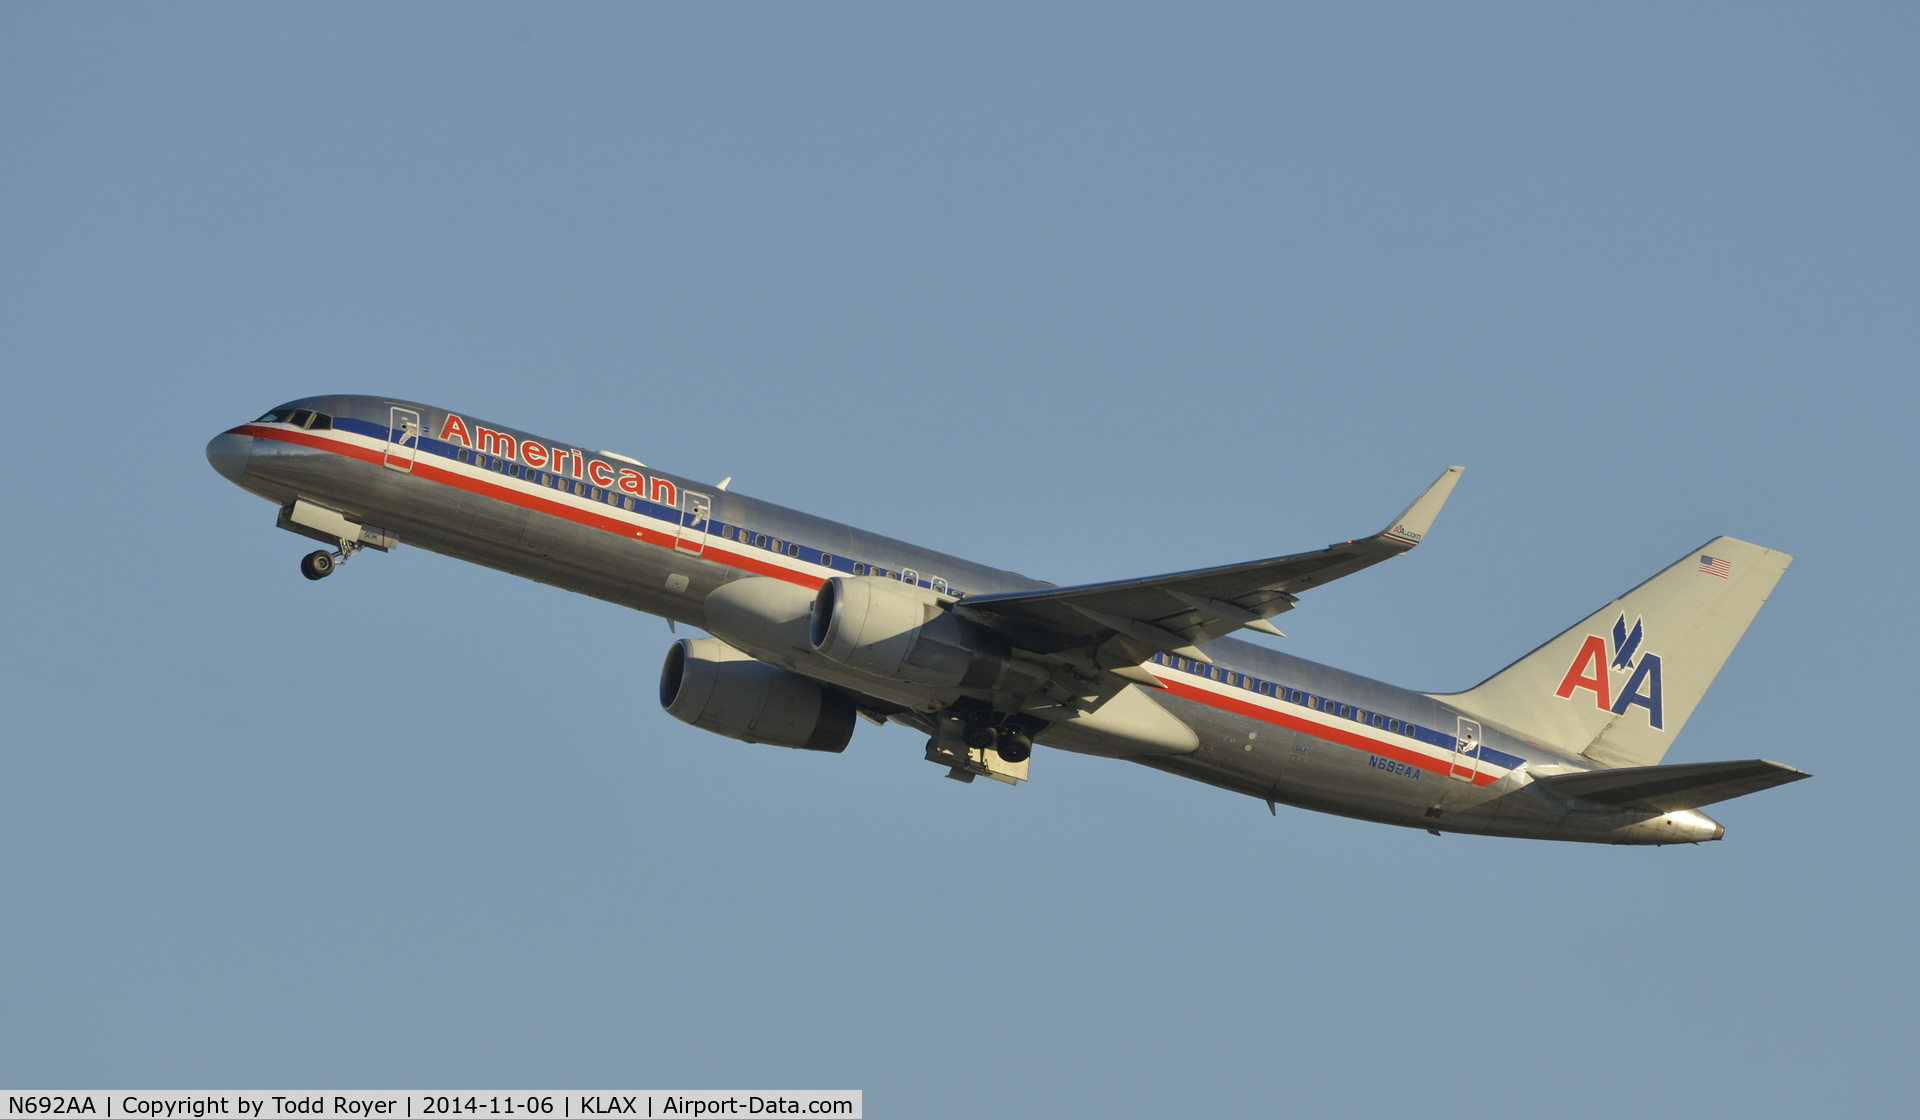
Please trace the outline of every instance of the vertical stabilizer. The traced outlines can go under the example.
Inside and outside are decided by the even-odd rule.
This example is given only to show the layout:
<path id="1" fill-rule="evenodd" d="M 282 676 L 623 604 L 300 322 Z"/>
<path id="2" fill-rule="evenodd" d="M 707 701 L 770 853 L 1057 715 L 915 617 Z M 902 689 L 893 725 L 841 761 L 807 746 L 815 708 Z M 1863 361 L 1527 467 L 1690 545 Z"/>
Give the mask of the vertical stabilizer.
<path id="1" fill-rule="evenodd" d="M 1437 698 L 1533 741 L 1606 767 L 1657 765 L 1792 560 L 1792 556 L 1727 537 L 1718 537 L 1469 691 Z"/>

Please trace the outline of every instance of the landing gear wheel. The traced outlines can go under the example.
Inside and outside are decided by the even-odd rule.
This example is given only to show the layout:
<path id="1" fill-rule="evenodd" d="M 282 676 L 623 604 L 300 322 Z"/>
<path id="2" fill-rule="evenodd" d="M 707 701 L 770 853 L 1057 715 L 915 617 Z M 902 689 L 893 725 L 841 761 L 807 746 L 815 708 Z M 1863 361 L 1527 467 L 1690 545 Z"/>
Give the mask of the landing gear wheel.
<path id="1" fill-rule="evenodd" d="M 994 749 L 999 737 L 995 728 L 989 725 L 980 725 L 968 729 L 963 736 L 963 741 L 968 748 L 981 750 Z"/>
<path id="2" fill-rule="evenodd" d="M 308 554 L 300 561 L 300 571 L 305 578 L 316 581 L 324 578 L 332 573 L 335 567 L 335 561 L 329 552 L 322 550 Z"/>
<path id="3" fill-rule="evenodd" d="M 1015 764 L 1025 761 L 1030 757 L 1032 745 L 1030 737 L 1021 732 L 1015 731 L 1002 734 L 996 751 L 1004 761 Z"/>

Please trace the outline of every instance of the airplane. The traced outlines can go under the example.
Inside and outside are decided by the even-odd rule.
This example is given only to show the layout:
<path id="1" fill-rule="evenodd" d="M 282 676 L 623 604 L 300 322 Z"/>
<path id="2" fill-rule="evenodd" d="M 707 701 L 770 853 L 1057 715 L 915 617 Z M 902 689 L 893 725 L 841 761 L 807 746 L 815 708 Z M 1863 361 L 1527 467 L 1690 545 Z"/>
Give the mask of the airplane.
<path id="1" fill-rule="evenodd" d="M 1315 551 L 1130 580 L 1057 586 L 772 504 L 640 463 L 420 403 L 342 394 L 298 399 L 212 438 L 205 453 L 218 474 L 278 507 L 277 526 L 324 544 L 299 562 L 303 576 L 318 581 L 361 552 L 408 544 L 691 625 L 712 636 L 679 638 L 667 649 L 658 693 L 669 716 L 731 739 L 818 752 L 844 752 L 858 720 L 905 725 L 926 737 L 925 756 L 957 780 L 1028 781 L 1034 745 L 1134 762 L 1266 802 L 1429 831 L 1641 846 L 1720 840 L 1726 830 L 1700 807 L 1811 776 L 1769 759 L 1661 765 L 1669 748 L 1793 557 L 1726 536 L 1714 538 L 1471 689 L 1446 695 L 1403 689 L 1230 636 L 1241 630 L 1284 638 L 1272 621 L 1316 588 L 1412 550 L 1424 539 L 1463 471 L 1451 466 L 1382 531 Z"/>

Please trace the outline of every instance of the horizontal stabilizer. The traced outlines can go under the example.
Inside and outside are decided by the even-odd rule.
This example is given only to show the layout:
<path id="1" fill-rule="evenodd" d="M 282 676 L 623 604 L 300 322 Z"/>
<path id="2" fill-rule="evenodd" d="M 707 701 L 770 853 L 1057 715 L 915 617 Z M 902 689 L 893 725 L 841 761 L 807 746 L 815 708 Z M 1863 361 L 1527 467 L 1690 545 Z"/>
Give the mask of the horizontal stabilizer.
<path id="1" fill-rule="evenodd" d="M 1620 768 L 1537 778 L 1558 796 L 1624 808 L 1669 812 L 1696 808 L 1810 777 L 1809 773 L 1767 759 Z"/>

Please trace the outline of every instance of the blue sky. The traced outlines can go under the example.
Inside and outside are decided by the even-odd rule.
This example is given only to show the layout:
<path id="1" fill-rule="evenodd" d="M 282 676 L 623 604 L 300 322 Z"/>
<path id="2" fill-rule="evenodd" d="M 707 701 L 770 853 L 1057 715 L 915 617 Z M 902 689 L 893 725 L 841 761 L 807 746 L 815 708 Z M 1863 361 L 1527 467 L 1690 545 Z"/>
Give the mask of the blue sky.
<path id="1" fill-rule="evenodd" d="M 8 449 L 0 853 L 0 1079 L 11 1086 L 861 1087 L 872 1116 L 1612 1113 L 1633 1100 L 1699 1115 L 1861 1114 L 1897 1108 L 1917 1031 L 1912 783 L 1916 347 L 1916 13 L 1908 6 L 1303 7 L 13 6 L 0 9 L 0 431 Z M 944 782 L 906 730 L 864 727 L 838 758 L 732 743 L 669 720 L 654 699 L 665 623 L 404 547 L 311 585 L 294 568 L 310 545 L 206 467 L 205 440 L 287 398 L 364 391 L 435 402 L 1062 583 L 1128 576 L 1302 550 L 1377 529 L 1448 463 L 1468 473 L 1418 552 L 1311 595 L 1287 620 L 1285 650 L 1421 689 L 1465 688 L 1713 535 L 1730 533 L 1798 556 L 1668 759 L 1778 758 L 1818 778 L 1719 807 L 1724 843 L 1644 852 L 1426 834 L 1283 810 L 1133 766 L 1040 750 L 1027 787 Z"/>

